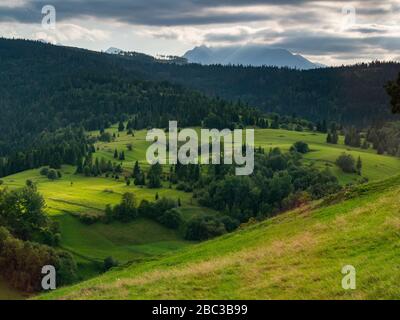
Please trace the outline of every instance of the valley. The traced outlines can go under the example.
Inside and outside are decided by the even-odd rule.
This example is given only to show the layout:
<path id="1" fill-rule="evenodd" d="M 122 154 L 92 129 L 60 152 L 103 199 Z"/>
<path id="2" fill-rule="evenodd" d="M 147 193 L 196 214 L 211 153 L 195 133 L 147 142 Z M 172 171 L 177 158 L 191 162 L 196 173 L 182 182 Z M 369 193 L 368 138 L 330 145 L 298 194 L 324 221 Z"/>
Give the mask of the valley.
<path id="1" fill-rule="evenodd" d="M 399 217 L 400 203 L 398 199 L 400 192 L 399 184 L 400 178 L 396 177 L 355 187 L 350 195 L 333 197 L 333 201 L 319 202 L 299 208 L 263 222 L 245 227 L 238 231 L 167 255 L 156 260 L 136 264 L 121 270 L 114 270 L 102 276 L 77 285 L 39 296 L 40 299 L 141 299 L 398 299 L 400 292 L 397 284 L 400 279 L 398 250 L 399 244 Z M 342 266 L 351 264 L 357 269 L 357 290 L 343 290 L 341 283 L 343 276 L 341 272 Z"/>
<path id="2" fill-rule="evenodd" d="M 114 161 L 114 150 L 124 151 L 125 160 L 118 160 L 124 171 L 118 179 L 103 176 L 95 177 L 86 177 L 80 174 L 75 174 L 76 167 L 63 165 L 61 170 L 62 178 L 53 181 L 40 174 L 40 169 L 29 170 L 3 178 L 2 188 L 22 188 L 28 179 L 37 184 L 38 190 L 44 197 L 46 202 L 46 213 L 55 221 L 59 222 L 61 234 L 60 248 L 71 253 L 78 264 L 79 274 L 82 280 L 97 276 L 101 271 L 103 260 L 110 256 L 118 261 L 121 266 L 138 265 L 170 254 L 175 251 L 184 252 L 186 248 L 196 248 L 196 242 L 184 240 L 182 230 L 171 230 L 152 220 L 142 218 L 126 223 L 121 222 L 85 224 L 78 219 L 80 214 L 95 215 L 103 215 L 106 204 L 116 205 L 124 192 L 132 192 L 140 200 L 154 201 L 156 197 L 164 197 L 176 200 L 180 199 L 182 205 L 178 209 L 182 216 L 186 221 L 194 216 L 213 215 L 220 214 L 211 209 L 200 206 L 191 192 L 180 191 L 164 182 L 161 188 L 151 189 L 145 186 L 136 186 L 132 183 L 128 186 L 122 176 L 129 176 L 136 160 L 144 168 L 148 167 L 145 157 L 146 150 L 150 143 L 145 140 L 146 130 L 135 131 L 133 135 L 125 131 L 119 132 L 118 126 L 114 125 L 104 131 L 116 136 L 115 140 L 110 142 L 98 141 L 95 145 L 96 150 L 94 157 Z M 310 146 L 310 152 L 304 155 L 303 161 L 309 166 L 314 166 L 320 169 L 328 168 L 339 180 L 341 184 L 356 183 L 363 177 L 371 181 L 376 181 L 394 176 L 400 171 L 400 160 L 394 157 L 376 154 L 376 150 L 367 150 L 345 146 L 341 136 L 338 145 L 326 144 L 326 134 L 306 131 L 300 132 L 278 129 L 255 129 L 255 146 L 267 149 L 278 147 L 287 152 L 296 141 L 304 141 Z M 335 160 L 343 151 L 356 157 L 360 156 L 363 162 L 362 175 L 343 173 L 335 164 Z M 99 136 L 99 131 L 90 132 L 90 136 Z M 10 294 L 6 291 L 0 295 L 5 298 Z"/>
<path id="3" fill-rule="evenodd" d="M 48 5 L 36 0 L 4 1 L 0 5 L 1 32 L 0 39 L 0 300 L 22 300 L 23 305 L 31 300 L 132 300 L 134 314 L 189 316 L 248 316 L 271 313 L 271 300 L 400 300 L 400 56 L 394 40 L 400 38 L 395 23 L 399 5 L 374 1 L 222 1 L 113 1 L 57 0 Z M 277 312 L 287 311 L 278 303 Z"/>

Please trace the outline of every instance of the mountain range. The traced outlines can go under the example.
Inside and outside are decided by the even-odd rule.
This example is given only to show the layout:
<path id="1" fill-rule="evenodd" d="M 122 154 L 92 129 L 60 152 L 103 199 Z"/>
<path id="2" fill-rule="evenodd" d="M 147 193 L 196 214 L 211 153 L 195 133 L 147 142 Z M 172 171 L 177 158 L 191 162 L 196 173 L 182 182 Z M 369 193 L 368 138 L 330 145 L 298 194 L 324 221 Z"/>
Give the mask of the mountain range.
<path id="1" fill-rule="evenodd" d="M 199 63 L 205 65 L 215 64 L 230 65 L 272 66 L 281 67 L 286 67 L 298 69 L 312 69 L 324 66 L 310 61 L 298 54 L 294 54 L 285 49 L 275 48 L 259 45 L 246 45 L 244 46 L 235 46 L 215 47 L 199 46 L 185 53 L 183 57 L 187 59 L 189 63 Z"/>
<path id="2" fill-rule="evenodd" d="M 265 66 L 286 67 L 294 69 L 305 70 L 325 67 L 324 65 L 312 62 L 298 54 L 294 54 L 285 49 L 276 48 L 272 48 L 260 45 L 231 46 L 219 47 L 209 47 L 202 45 L 188 51 L 181 57 L 189 63 L 195 63 L 205 65 L 211 65 L 215 64 L 228 65 L 261 66 Z M 104 53 L 121 55 L 126 54 L 124 50 L 110 46 Z"/>

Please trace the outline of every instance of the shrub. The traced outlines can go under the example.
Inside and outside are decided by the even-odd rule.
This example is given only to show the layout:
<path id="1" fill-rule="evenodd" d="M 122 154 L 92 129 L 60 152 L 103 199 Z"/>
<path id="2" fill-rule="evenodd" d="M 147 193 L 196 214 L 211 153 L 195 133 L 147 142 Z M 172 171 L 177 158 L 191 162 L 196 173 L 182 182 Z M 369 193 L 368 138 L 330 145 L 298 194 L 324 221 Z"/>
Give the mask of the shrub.
<path id="1" fill-rule="evenodd" d="M 136 196 L 132 193 L 128 192 L 123 194 L 122 198 L 121 203 L 115 206 L 114 208 L 114 212 L 115 218 L 121 221 L 128 221 L 134 219 L 138 217 L 138 213 L 136 207 Z"/>
<path id="2" fill-rule="evenodd" d="M 355 164 L 356 164 L 355 160 L 353 156 L 349 154 L 343 153 L 337 158 L 336 162 L 335 162 L 338 167 L 342 169 L 343 172 L 348 173 L 352 173 L 356 172 Z"/>
<path id="3" fill-rule="evenodd" d="M 49 169 L 47 167 L 43 167 L 40 171 L 40 175 L 47 176 L 49 171 Z"/>
<path id="4" fill-rule="evenodd" d="M 223 223 L 214 217 L 207 216 L 205 217 L 198 217 L 194 218 L 188 222 L 186 230 L 185 238 L 188 240 L 193 240 L 197 241 L 206 240 L 226 233 L 225 227 Z"/>
<path id="5" fill-rule="evenodd" d="M 98 141 L 107 142 L 111 142 L 112 140 L 112 136 L 111 134 L 107 132 L 105 132 L 101 133 L 101 134 L 98 139 L 100 140 Z"/>
<path id="6" fill-rule="evenodd" d="M 310 152 L 308 144 L 302 141 L 297 141 L 299 142 L 294 143 L 292 147 L 291 146 L 291 151 L 296 151 L 303 154 Z"/>
<path id="7" fill-rule="evenodd" d="M 103 271 L 105 272 L 109 270 L 114 267 L 117 267 L 119 264 L 119 262 L 112 257 L 111 256 L 104 259 L 103 266 Z"/>
<path id="8" fill-rule="evenodd" d="M 99 215 L 89 214 L 80 214 L 78 217 L 81 222 L 87 225 L 91 225 L 99 221 L 101 217 Z"/>
<path id="9" fill-rule="evenodd" d="M 58 179 L 58 175 L 56 170 L 52 169 L 50 170 L 49 170 L 47 175 L 48 179 L 53 180 L 54 180 Z"/>
<path id="10" fill-rule="evenodd" d="M 220 218 L 220 220 L 224 225 L 227 232 L 231 232 L 238 228 L 240 224 L 241 223 L 237 220 L 230 217 L 226 215 L 224 215 L 224 216 Z"/>
<path id="11" fill-rule="evenodd" d="M 295 208 L 297 208 L 305 204 L 311 200 L 312 198 L 310 194 L 304 191 L 300 191 L 302 192 L 292 193 L 282 201 L 282 205 L 281 205 L 283 210 L 289 210 Z"/>
<path id="12" fill-rule="evenodd" d="M 175 209 L 169 209 L 160 215 L 157 220 L 158 222 L 168 228 L 174 229 L 178 229 L 182 223 L 182 218 L 180 213 Z"/>

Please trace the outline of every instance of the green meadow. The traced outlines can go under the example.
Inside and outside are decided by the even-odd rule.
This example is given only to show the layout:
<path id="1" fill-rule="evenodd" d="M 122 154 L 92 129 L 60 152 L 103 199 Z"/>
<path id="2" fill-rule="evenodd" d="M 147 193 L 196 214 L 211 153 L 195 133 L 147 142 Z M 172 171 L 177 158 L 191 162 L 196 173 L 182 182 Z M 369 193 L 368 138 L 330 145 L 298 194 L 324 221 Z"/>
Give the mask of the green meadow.
<path id="1" fill-rule="evenodd" d="M 299 141 L 303 141 L 309 144 L 311 151 L 303 157 L 311 165 L 315 165 L 321 168 L 329 167 L 338 178 L 341 183 L 345 184 L 359 179 L 358 174 L 347 174 L 342 172 L 335 164 L 336 159 L 341 153 L 345 152 L 352 155 L 356 160 L 360 155 L 363 165 L 362 176 L 372 181 L 387 178 L 400 172 L 400 159 L 394 157 L 383 155 L 378 155 L 374 149 L 364 150 L 360 148 L 354 148 L 344 145 L 344 138 L 340 137 L 339 143 L 336 145 L 326 143 L 326 134 L 310 132 L 299 132 L 283 130 L 263 129 L 265 130 L 256 130 L 255 135 L 255 145 L 264 147 L 267 150 L 272 147 L 278 147 L 284 150 L 289 150 L 293 143 Z"/>
<path id="2" fill-rule="evenodd" d="M 94 279 L 40 296 L 41 299 L 398 299 L 400 294 L 398 284 L 400 280 L 399 264 L 400 204 L 400 177 L 390 179 L 355 187 L 351 193 L 342 193 L 328 201 L 314 203 L 283 214 L 269 220 L 244 227 L 239 231 L 174 252 L 154 260 L 116 269 Z M 344 290 L 342 286 L 342 268 L 347 265 L 355 266 L 356 273 L 356 290 Z"/>
<path id="3" fill-rule="evenodd" d="M 293 144 L 298 141 L 303 141 L 309 144 L 311 151 L 305 155 L 304 160 L 310 164 L 322 168 L 328 167 L 338 178 L 341 183 L 344 184 L 357 181 L 361 178 L 356 174 L 348 174 L 344 173 L 335 165 L 335 161 L 340 154 L 344 152 L 351 154 L 357 159 L 359 155 L 363 163 L 362 176 L 369 179 L 371 181 L 386 178 L 400 172 L 400 159 L 394 157 L 383 155 L 377 155 L 376 150 L 370 149 L 366 150 L 359 148 L 355 148 L 344 145 L 344 137 L 341 136 L 337 145 L 326 143 L 326 134 L 306 131 L 304 132 L 291 131 L 279 129 L 255 129 L 255 147 L 261 146 L 267 151 L 271 148 L 278 147 L 287 152 Z M 122 162 L 124 168 L 131 170 L 135 161 L 139 161 L 140 164 L 145 167 L 148 165 L 145 158 L 146 149 L 151 143 L 146 141 L 146 130 L 136 131 L 134 137 L 124 132 L 118 133 L 117 127 L 113 126 L 105 131 L 119 135 L 115 141 L 110 143 L 97 143 L 96 147 L 100 149 L 96 153 L 96 157 L 103 157 L 108 160 L 115 161 L 113 157 L 115 148 L 119 151 L 124 151 L 126 160 Z M 132 151 L 126 150 L 129 143 L 133 147 Z M 98 132 L 93 132 L 94 135 L 98 135 Z"/>
<path id="4" fill-rule="evenodd" d="M 12 188 L 22 187 L 27 179 L 34 181 L 37 185 L 40 193 L 44 196 L 46 203 L 46 211 L 60 224 L 61 232 L 61 247 L 74 255 L 82 269 L 83 277 L 91 276 L 99 271 L 95 268 L 107 257 L 111 256 L 121 263 L 150 257 L 188 245 L 190 242 L 184 241 L 179 233 L 166 228 L 150 220 L 141 219 L 127 224 L 115 222 L 108 225 L 99 223 L 92 225 L 86 225 L 80 222 L 76 214 L 103 214 L 104 209 L 107 204 L 116 204 L 120 202 L 122 194 L 126 192 L 133 192 L 140 202 L 143 198 L 153 202 L 157 193 L 161 197 L 166 197 L 177 200 L 181 198 L 183 217 L 190 207 L 195 211 L 202 210 L 192 204 L 191 195 L 174 189 L 164 188 L 156 189 L 140 188 L 133 185 L 127 186 L 123 179 L 118 180 L 102 177 L 86 177 L 74 174 L 75 168 L 71 166 L 62 166 L 62 176 L 60 180 L 52 181 L 39 174 L 39 169 L 30 170 L 4 178 L 4 186 Z"/>
<path id="5" fill-rule="evenodd" d="M 142 279 L 146 268 L 157 270 L 170 262 L 179 265 L 179 272 L 188 273 L 187 282 L 182 286 L 166 281 L 163 276 L 164 272 L 159 271 L 162 279 L 159 291 L 152 287 L 152 280 L 138 293 L 127 279 L 127 290 L 123 290 L 123 296 L 117 295 L 112 281 L 114 272 L 104 276 L 108 283 L 109 293 L 97 288 L 99 279 L 84 285 L 94 284 L 93 297 L 114 297 L 131 298 L 131 294 L 145 298 L 187 298 L 184 291 L 191 286 L 196 288 L 193 298 L 222 298 L 281 297 L 267 290 L 263 295 L 259 286 L 252 294 L 251 286 L 246 289 L 240 289 L 249 272 L 240 264 L 227 273 L 220 273 L 220 266 L 216 269 L 215 278 L 211 277 L 204 278 L 204 273 L 190 275 L 188 269 L 184 266 L 187 262 L 192 269 L 195 260 L 207 265 L 208 259 L 215 260 L 220 249 L 228 255 L 236 253 L 241 257 L 240 248 L 244 248 L 244 244 L 253 246 L 255 255 L 264 254 L 256 248 L 265 235 L 267 243 L 272 243 L 273 239 L 285 239 L 294 244 L 294 235 L 299 234 L 302 223 L 320 223 L 322 228 L 327 228 L 321 220 L 325 215 L 331 215 L 333 220 L 345 207 L 333 207 L 311 215 L 319 218 L 308 220 L 298 219 L 298 213 L 291 213 L 264 223 L 256 228 L 238 232 L 214 241 L 199 245 L 183 240 L 182 232 L 168 229 L 151 220 L 139 219 L 129 223 L 120 223 L 84 225 L 75 215 L 83 214 L 103 214 L 106 205 L 119 203 L 124 192 L 134 192 L 139 203 L 143 198 L 154 202 L 156 195 L 182 201 L 182 205 L 179 209 L 184 219 L 206 214 L 219 214 L 212 210 L 200 207 L 190 193 L 186 193 L 169 187 L 166 181 L 161 189 L 150 189 L 146 187 L 138 187 L 131 183 L 128 187 L 122 176 L 131 174 L 135 160 L 145 169 L 148 165 L 144 156 L 150 143 L 145 140 L 146 130 L 134 132 L 134 136 L 117 130 L 114 126 L 105 130 L 116 135 L 115 142 L 97 142 L 94 156 L 122 164 L 124 172 L 118 180 L 111 177 L 87 177 L 75 174 L 76 167 L 70 166 L 62 166 L 62 179 L 52 181 L 39 174 L 39 169 L 29 170 L 3 178 L 3 187 L 16 188 L 22 187 L 28 178 L 38 184 L 38 190 L 45 197 L 47 213 L 61 225 L 61 247 L 73 254 L 78 263 L 81 279 L 89 279 L 99 274 L 102 262 L 107 257 L 111 256 L 123 265 L 140 265 L 121 272 L 121 277 Z M 351 153 L 356 159 L 360 155 L 363 163 L 362 176 L 372 181 L 389 178 L 400 171 L 400 160 L 394 157 L 379 155 L 372 149 L 366 150 L 344 146 L 342 136 L 337 146 L 325 143 L 326 135 L 320 133 L 265 129 L 255 129 L 255 146 L 264 148 L 267 153 L 270 148 L 278 147 L 286 151 L 297 141 L 308 142 L 311 151 L 304 156 L 304 161 L 311 166 L 316 166 L 322 169 L 328 167 L 339 179 L 342 184 L 355 182 L 361 178 L 358 174 L 344 174 L 334 163 L 337 157 L 343 152 Z M 62 291 L 51 296 L 79 298 L 79 291 Z M 114 149 L 125 152 L 125 161 L 114 159 Z M 265 280 L 257 279 L 256 283 L 266 285 L 273 275 L 267 275 Z M 308 287 L 298 282 L 305 280 L 298 279 L 296 283 L 308 294 Z M 0 284 L 0 297 L 10 295 Z M 353 199 L 353 208 L 357 208 L 361 203 Z M 281 272 L 284 261 L 276 262 Z M 325 264 L 329 264 L 330 257 L 320 260 Z M 370 199 L 363 197 L 364 204 L 370 203 Z M 264 266 L 273 269 L 275 264 L 271 263 Z M 332 277 L 333 268 L 329 268 L 328 275 Z M 322 246 L 320 252 L 331 250 Z M 293 276 L 301 271 L 292 269 Z M 278 231 L 273 231 L 284 220 Z M 175 271 L 168 270 L 165 274 L 172 272 L 174 279 Z M 176 259 L 170 254 L 177 251 Z M 225 239 L 231 239 L 229 246 Z M 233 259 L 227 266 L 232 267 Z M 342 251 L 343 259 L 347 253 Z M 260 260 L 257 265 L 262 269 Z M 91 132 L 93 136 L 100 132 Z M 165 256 L 165 260 L 156 260 Z M 315 260 L 318 266 L 322 262 Z M 267 251 L 274 249 L 268 246 Z M 298 292 L 293 296 L 300 297 Z M 182 289 L 182 294 L 176 293 Z M 199 252 L 199 259 L 195 258 Z M 292 259 L 301 259 L 297 256 Z"/>

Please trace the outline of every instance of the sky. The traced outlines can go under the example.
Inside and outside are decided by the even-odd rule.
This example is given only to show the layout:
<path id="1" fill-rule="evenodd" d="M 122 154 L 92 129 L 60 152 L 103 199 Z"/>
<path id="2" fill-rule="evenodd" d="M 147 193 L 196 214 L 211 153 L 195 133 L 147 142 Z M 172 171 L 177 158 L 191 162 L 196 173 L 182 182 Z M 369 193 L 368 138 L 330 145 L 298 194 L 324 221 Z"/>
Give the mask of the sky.
<path id="1" fill-rule="evenodd" d="M 0 0 L 0 36 L 10 38 L 42 39 L 54 43 L 100 51 L 113 47 L 155 55 L 161 54 L 182 55 L 188 50 L 200 45 L 215 46 L 256 44 L 286 49 L 304 56 L 312 61 L 330 65 L 351 64 L 364 61 L 381 60 L 400 60 L 400 0 L 364 0 L 360 1 L 302 0 L 108 0 Z M 52 9 L 43 8 L 49 5 L 55 9 L 55 19 Z"/>

